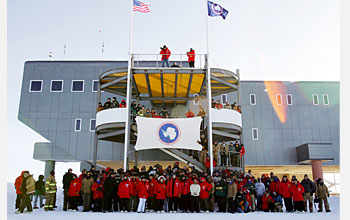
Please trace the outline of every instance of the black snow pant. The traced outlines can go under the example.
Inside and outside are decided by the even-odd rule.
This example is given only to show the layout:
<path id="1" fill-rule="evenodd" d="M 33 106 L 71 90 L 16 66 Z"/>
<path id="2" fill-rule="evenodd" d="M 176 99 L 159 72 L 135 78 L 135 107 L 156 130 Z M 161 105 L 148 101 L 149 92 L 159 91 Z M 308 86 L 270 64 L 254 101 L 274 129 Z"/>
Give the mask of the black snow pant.
<path id="1" fill-rule="evenodd" d="M 119 212 L 119 206 L 120 200 L 119 196 L 116 196 L 114 199 L 113 206 L 113 210 L 117 212 L 118 210 Z"/>
<path id="2" fill-rule="evenodd" d="M 300 212 L 304 211 L 304 201 L 294 201 L 294 210 L 296 211 L 300 211 Z"/>
<path id="3" fill-rule="evenodd" d="M 152 197 L 148 197 L 147 202 L 147 206 L 146 206 L 148 210 L 154 210 L 155 212 L 156 208 L 155 198 L 154 196 Z"/>
<path id="4" fill-rule="evenodd" d="M 179 198 L 177 197 L 171 197 L 170 199 L 169 197 L 168 210 L 169 211 L 176 211 L 178 210 L 179 202 Z"/>
<path id="5" fill-rule="evenodd" d="M 102 199 L 100 198 L 98 199 L 94 199 L 94 207 L 93 211 L 96 212 L 102 212 Z"/>
<path id="6" fill-rule="evenodd" d="M 190 205 L 190 194 L 185 194 L 187 195 L 182 195 L 180 199 L 179 206 L 180 206 L 180 210 L 184 212 L 189 211 Z"/>
<path id="7" fill-rule="evenodd" d="M 235 201 L 233 197 L 229 197 L 228 200 L 228 206 L 227 211 L 231 213 L 235 213 L 236 209 L 235 205 Z"/>
<path id="8" fill-rule="evenodd" d="M 223 196 L 217 196 L 217 201 L 219 209 L 218 212 L 222 212 L 225 213 L 226 211 L 226 198 Z"/>
<path id="9" fill-rule="evenodd" d="M 191 196 L 191 210 L 189 211 L 193 212 L 194 212 L 194 211 L 198 213 L 200 212 L 199 207 L 199 196 Z"/>
<path id="10" fill-rule="evenodd" d="M 16 209 L 20 208 L 22 196 L 22 194 L 17 194 L 15 206 L 15 210 Z"/>
<path id="11" fill-rule="evenodd" d="M 292 212 L 293 211 L 293 207 L 292 198 L 284 198 L 284 202 L 286 207 L 286 211 L 288 212 Z"/>
<path id="12" fill-rule="evenodd" d="M 190 67 L 194 67 L 194 63 L 196 62 L 193 61 L 189 61 L 189 65 Z"/>
<path id="13" fill-rule="evenodd" d="M 111 211 L 112 209 L 112 198 L 110 194 L 108 193 L 107 192 L 104 196 L 103 209 L 105 211 Z"/>
<path id="14" fill-rule="evenodd" d="M 71 209 L 76 210 L 78 210 L 78 202 L 80 198 L 78 197 L 80 196 L 71 196 L 70 199 Z"/>
<path id="15" fill-rule="evenodd" d="M 129 208 L 129 198 L 120 198 L 120 211 L 130 211 Z"/>
<path id="16" fill-rule="evenodd" d="M 208 199 L 200 199 L 200 206 L 201 210 L 206 211 L 208 210 L 209 211 Z"/>
<path id="17" fill-rule="evenodd" d="M 162 199 L 156 199 L 156 211 L 162 211 L 164 206 L 164 200 Z"/>

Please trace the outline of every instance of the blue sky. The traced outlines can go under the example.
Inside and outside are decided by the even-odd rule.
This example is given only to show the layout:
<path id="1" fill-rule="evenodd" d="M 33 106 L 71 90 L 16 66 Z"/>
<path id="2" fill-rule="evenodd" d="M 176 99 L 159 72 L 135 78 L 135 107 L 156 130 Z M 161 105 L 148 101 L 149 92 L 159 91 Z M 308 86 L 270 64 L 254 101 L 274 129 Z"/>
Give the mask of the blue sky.
<path id="1" fill-rule="evenodd" d="M 242 80 L 288 80 L 293 81 L 316 80 L 339 80 L 339 10 L 339 0 L 252 0 L 248 1 L 238 0 L 215 0 L 230 12 L 225 21 L 220 17 L 209 17 L 210 60 L 212 65 L 231 70 L 240 69 Z M 44 164 L 32 159 L 34 142 L 46 140 L 18 121 L 17 117 L 24 62 L 28 60 L 47 60 L 51 50 L 55 60 L 101 60 L 101 40 L 104 39 L 105 50 L 103 60 L 126 60 L 128 52 L 131 6 L 130 1 L 100 0 L 101 1 L 83 0 L 70 1 L 66 0 L 55 1 L 33 0 L 29 1 L 11 0 L 8 4 L 8 181 L 12 182 L 24 167 L 36 174 L 43 173 Z M 158 53 L 161 45 L 166 44 L 173 53 L 185 53 L 191 46 L 199 53 L 206 53 L 206 31 L 205 27 L 207 9 L 205 0 L 179 1 L 161 0 L 144 0 L 144 3 L 150 4 L 150 14 L 134 13 L 133 53 Z M 58 168 L 64 170 L 73 165 L 59 163 Z M 62 49 L 66 42 L 67 47 L 65 57 Z"/>

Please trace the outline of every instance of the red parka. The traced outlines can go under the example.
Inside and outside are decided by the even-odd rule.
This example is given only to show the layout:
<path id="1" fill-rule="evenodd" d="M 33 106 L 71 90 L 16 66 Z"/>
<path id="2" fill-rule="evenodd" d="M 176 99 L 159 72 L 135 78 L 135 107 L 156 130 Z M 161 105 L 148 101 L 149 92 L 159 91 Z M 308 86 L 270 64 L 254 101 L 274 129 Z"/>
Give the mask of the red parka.
<path id="1" fill-rule="evenodd" d="M 138 198 L 142 198 L 147 199 L 148 197 L 150 186 L 148 181 L 142 182 L 144 181 L 139 181 L 136 186 L 138 194 Z"/>
<path id="2" fill-rule="evenodd" d="M 166 188 L 167 188 L 165 183 L 164 182 L 162 183 L 158 182 L 155 187 L 155 191 L 154 192 L 157 200 L 158 199 L 163 199 L 163 201 L 166 197 Z"/>
<path id="3" fill-rule="evenodd" d="M 166 48 L 164 51 L 163 48 L 160 52 L 160 53 L 162 56 L 161 60 L 163 61 L 165 59 L 169 59 L 171 52 L 166 46 Z"/>
<path id="4" fill-rule="evenodd" d="M 95 182 L 92 186 L 93 195 L 93 199 L 103 199 L 103 194 L 104 186 L 102 182 L 99 183 Z M 96 190 L 101 187 L 102 187 L 102 190 Z"/>
<path id="5" fill-rule="evenodd" d="M 172 180 L 168 181 L 166 190 L 167 192 L 167 197 L 171 198 L 173 197 L 177 197 L 181 196 L 181 184 L 177 177 L 175 180 L 171 178 L 171 179 Z"/>
<path id="6" fill-rule="evenodd" d="M 237 192 L 241 191 L 240 190 L 240 189 L 244 189 L 245 185 L 245 182 L 244 181 L 238 182 L 239 181 L 236 182 L 237 186 Z"/>
<path id="7" fill-rule="evenodd" d="M 154 192 L 156 184 L 157 184 L 157 181 L 154 177 L 150 182 L 149 196 L 148 194 L 149 197 L 154 197 Z"/>
<path id="8" fill-rule="evenodd" d="M 17 177 L 15 181 L 15 184 L 16 194 L 22 194 L 21 189 L 20 189 L 22 184 L 23 178 L 23 174 L 27 171 L 22 171 L 20 176 Z"/>
<path id="9" fill-rule="evenodd" d="M 72 181 L 71 182 L 69 190 L 69 196 L 73 197 L 80 196 L 81 184 L 80 179 L 78 178 L 76 178 Z"/>
<path id="10" fill-rule="evenodd" d="M 250 204 L 247 206 L 251 206 L 252 205 L 251 196 L 250 198 L 250 193 L 248 192 L 246 192 L 246 201 Z"/>
<path id="11" fill-rule="evenodd" d="M 303 194 L 305 191 L 304 187 L 299 183 L 299 180 L 297 184 L 298 185 L 293 185 L 292 190 L 292 195 L 293 201 L 304 201 L 303 196 Z"/>
<path id="12" fill-rule="evenodd" d="M 195 61 L 195 50 L 194 50 L 187 52 L 188 60 L 188 62 Z"/>
<path id="13" fill-rule="evenodd" d="M 274 201 L 271 195 L 266 196 L 266 193 L 262 198 L 262 209 L 264 210 L 268 208 L 268 203 L 269 201 L 273 203 L 274 203 Z"/>
<path id="14" fill-rule="evenodd" d="M 279 180 L 276 182 L 273 181 L 270 185 L 270 192 L 273 193 L 271 192 L 276 192 L 277 194 L 281 194 L 281 183 Z"/>
<path id="15" fill-rule="evenodd" d="M 283 198 L 290 198 L 292 197 L 292 193 L 293 185 L 287 178 L 287 181 L 286 182 L 282 181 L 281 184 L 280 189 L 281 187 L 281 194 Z"/>
<path id="16" fill-rule="evenodd" d="M 208 199 L 209 197 L 209 192 L 212 188 L 212 184 L 211 184 L 206 181 L 202 182 L 200 184 L 200 199 Z"/>
<path id="17" fill-rule="evenodd" d="M 186 195 L 190 193 L 190 184 L 188 180 L 184 180 L 186 181 L 182 181 L 181 184 L 181 193 L 182 195 Z"/>
<path id="18" fill-rule="evenodd" d="M 140 181 L 136 179 L 135 180 L 131 180 L 131 184 L 133 189 L 132 192 L 132 196 L 138 196 L 138 194 L 137 185 Z"/>
<path id="19" fill-rule="evenodd" d="M 121 198 L 130 198 L 130 196 L 133 192 L 133 188 L 131 182 L 127 180 L 128 181 L 123 181 L 119 184 L 118 191 L 118 196 Z"/>

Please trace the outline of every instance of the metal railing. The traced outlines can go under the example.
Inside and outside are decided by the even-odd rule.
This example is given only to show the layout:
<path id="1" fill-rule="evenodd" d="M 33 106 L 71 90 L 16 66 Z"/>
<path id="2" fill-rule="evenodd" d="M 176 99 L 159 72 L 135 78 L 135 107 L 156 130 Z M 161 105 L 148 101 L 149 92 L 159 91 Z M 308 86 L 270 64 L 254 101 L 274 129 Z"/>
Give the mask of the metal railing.
<path id="1" fill-rule="evenodd" d="M 160 54 L 132 54 L 133 60 L 133 67 L 150 67 L 161 68 L 162 66 L 162 55 Z M 169 61 L 170 67 L 170 69 L 173 64 L 174 61 L 178 66 L 179 64 L 179 68 L 189 68 L 188 58 L 187 54 L 170 54 Z M 195 54 L 195 68 L 205 68 L 206 66 L 205 59 L 206 61 L 206 54 Z"/>

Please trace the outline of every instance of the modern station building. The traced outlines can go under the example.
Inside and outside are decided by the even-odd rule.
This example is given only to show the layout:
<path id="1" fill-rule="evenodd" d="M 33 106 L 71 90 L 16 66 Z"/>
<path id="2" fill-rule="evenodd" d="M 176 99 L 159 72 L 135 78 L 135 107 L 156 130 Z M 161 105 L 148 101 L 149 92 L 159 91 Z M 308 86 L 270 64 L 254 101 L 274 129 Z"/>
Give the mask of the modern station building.
<path id="1" fill-rule="evenodd" d="M 294 82 L 268 81 L 241 81 L 239 70 L 226 70 L 210 67 L 211 90 L 207 85 L 208 70 L 203 56 L 203 61 L 194 68 L 189 68 L 185 62 L 178 68 L 162 68 L 157 61 L 134 60 L 131 66 L 130 99 L 158 112 L 165 106 L 173 117 L 183 118 L 190 107 L 196 115 L 200 108 L 194 104 L 197 94 L 201 98 L 204 108 L 211 117 L 211 128 L 209 124 L 208 116 L 204 118 L 202 134 L 208 134 L 210 130 L 213 140 L 232 142 L 237 140 L 244 144 L 246 152 L 241 163 L 237 165 L 229 164 L 234 169 L 251 169 L 253 174 L 260 175 L 273 171 L 278 175 L 297 175 L 309 174 L 315 178 L 327 173 L 339 173 L 340 153 L 339 128 L 339 82 L 298 81 Z M 119 102 L 123 99 L 127 100 L 128 61 L 27 61 L 24 65 L 21 96 L 18 119 L 49 141 L 34 144 L 33 158 L 46 163 L 45 173 L 54 168 L 55 162 L 81 162 L 81 168 L 87 168 L 96 162 L 98 166 L 118 168 L 123 167 L 124 157 L 129 166 L 137 166 L 161 164 L 165 166 L 178 162 L 182 165 L 194 166 L 199 169 L 204 169 L 204 165 L 188 155 L 186 150 L 165 148 L 135 151 L 134 147 L 137 137 L 137 127 L 133 121 L 126 122 L 126 108 L 120 108 L 96 111 L 99 102 L 103 103 L 109 98 L 116 97 Z M 241 104 L 242 113 L 233 110 L 223 109 L 219 110 L 211 109 L 208 100 L 208 90 L 215 101 Z M 126 137 L 125 131 L 130 131 Z M 125 143 L 129 144 L 124 148 Z M 124 128 L 129 125 L 129 129 Z"/>

